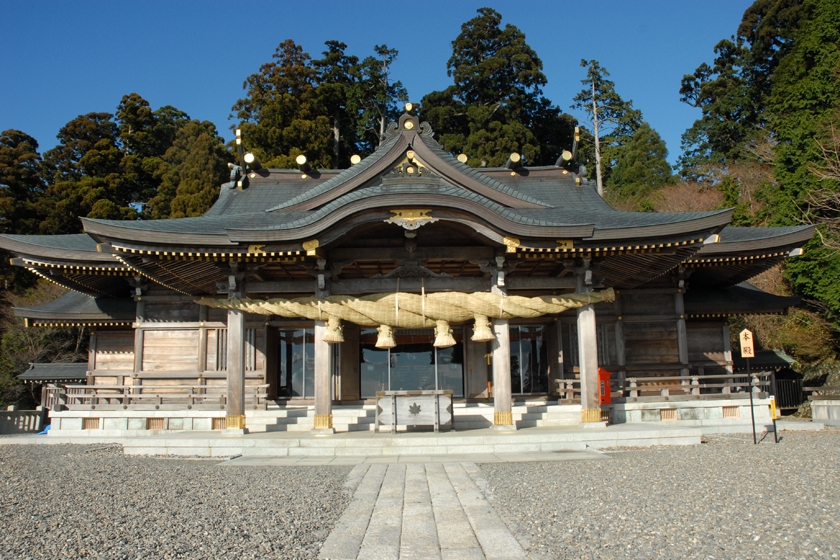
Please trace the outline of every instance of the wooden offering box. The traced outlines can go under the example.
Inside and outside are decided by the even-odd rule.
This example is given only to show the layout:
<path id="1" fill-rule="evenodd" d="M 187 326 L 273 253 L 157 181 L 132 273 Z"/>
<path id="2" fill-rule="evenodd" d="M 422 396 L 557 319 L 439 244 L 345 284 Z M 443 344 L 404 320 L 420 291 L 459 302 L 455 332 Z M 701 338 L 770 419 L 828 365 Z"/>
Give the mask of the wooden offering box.
<path id="1" fill-rule="evenodd" d="M 390 432 L 396 432 L 398 426 L 408 429 L 419 426 L 432 426 L 436 433 L 442 428 L 451 430 L 452 424 L 452 390 L 417 390 L 413 391 L 377 391 L 376 432 L 380 425 L 390 425 Z"/>

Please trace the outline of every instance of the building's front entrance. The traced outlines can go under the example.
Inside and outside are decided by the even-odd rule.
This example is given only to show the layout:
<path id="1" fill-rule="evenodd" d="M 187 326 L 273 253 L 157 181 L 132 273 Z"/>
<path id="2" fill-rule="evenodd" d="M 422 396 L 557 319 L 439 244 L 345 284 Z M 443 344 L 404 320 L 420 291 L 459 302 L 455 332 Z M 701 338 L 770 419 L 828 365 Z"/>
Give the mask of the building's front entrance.
<path id="1" fill-rule="evenodd" d="M 451 390 L 454 397 L 464 397 L 464 359 L 462 330 L 457 328 L 453 332 L 457 345 L 447 348 L 435 348 L 433 344 L 435 336 L 434 329 L 397 329 L 395 333 L 396 347 L 389 349 L 380 349 L 375 346 L 378 334 L 376 329 L 362 329 L 360 337 L 360 358 L 361 398 L 374 398 L 376 391 L 393 390 Z"/>

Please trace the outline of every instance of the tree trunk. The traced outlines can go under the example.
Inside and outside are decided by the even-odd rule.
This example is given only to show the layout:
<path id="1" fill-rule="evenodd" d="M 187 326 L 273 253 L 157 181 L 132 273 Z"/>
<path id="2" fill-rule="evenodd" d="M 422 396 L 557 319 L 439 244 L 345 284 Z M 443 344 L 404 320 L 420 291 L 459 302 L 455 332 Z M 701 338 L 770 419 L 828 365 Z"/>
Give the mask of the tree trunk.
<path id="1" fill-rule="evenodd" d="M 333 148 L 334 158 L 332 168 L 338 170 L 340 154 L 340 109 L 336 109 L 334 114 L 332 132 L 333 130 Z"/>
<path id="2" fill-rule="evenodd" d="M 593 78 L 592 87 L 593 122 L 594 131 L 595 151 L 596 175 L 597 193 L 603 198 L 604 194 L 601 166 L 601 158 L 599 134 L 599 123 L 596 98 L 595 80 Z"/>

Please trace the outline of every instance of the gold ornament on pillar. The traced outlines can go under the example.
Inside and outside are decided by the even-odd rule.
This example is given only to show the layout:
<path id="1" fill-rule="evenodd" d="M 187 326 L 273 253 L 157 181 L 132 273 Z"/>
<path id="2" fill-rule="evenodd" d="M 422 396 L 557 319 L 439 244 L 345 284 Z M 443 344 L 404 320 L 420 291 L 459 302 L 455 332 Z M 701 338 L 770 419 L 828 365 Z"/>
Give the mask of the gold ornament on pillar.
<path id="1" fill-rule="evenodd" d="M 499 426 L 509 426 L 513 425 L 512 412 L 510 411 L 505 411 L 501 412 L 494 412 L 494 425 Z"/>
<path id="2" fill-rule="evenodd" d="M 488 342 L 494 340 L 495 336 L 492 330 L 488 317 L 485 315 L 475 314 L 475 320 L 474 331 L 471 340 L 475 342 Z"/>
<path id="3" fill-rule="evenodd" d="M 225 418 L 225 425 L 226 429 L 245 429 L 246 425 L 246 419 L 245 415 L 227 415 Z"/>
<path id="4" fill-rule="evenodd" d="M 453 334 L 453 332 L 448 322 L 444 320 L 438 320 L 436 323 L 436 337 L 433 346 L 437 348 L 447 348 L 455 345 L 456 343 Z"/>
<path id="5" fill-rule="evenodd" d="M 332 414 L 314 414 L 314 429 L 318 430 L 321 429 L 333 429 L 333 418 Z"/>
<path id="6" fill-rule="evenodd" d="M 377 329 L 379 334 L 375 346 L 376 348 L 387 349 L 393 348 L 397 346 L 397 344 L 394 338 L 393 329 L 389 326 L 383 324 Z"/>
<path id="7" fill-rule="evenodd" d="M 581 421 L 586 423 L 587 422 L 602 422 L 601 413 L 601 409 L 582 409 L 582 414 Z"/>

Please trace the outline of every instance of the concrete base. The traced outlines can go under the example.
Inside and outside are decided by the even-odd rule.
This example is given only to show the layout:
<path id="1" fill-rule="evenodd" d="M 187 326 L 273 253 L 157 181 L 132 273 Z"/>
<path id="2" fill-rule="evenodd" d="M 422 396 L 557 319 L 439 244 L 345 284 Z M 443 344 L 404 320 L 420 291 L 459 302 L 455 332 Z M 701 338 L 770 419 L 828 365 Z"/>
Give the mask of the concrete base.
<path id="1" fill-rule="evenodd" d="M 312 429 L 310 433 L 315 436 L 324 436 L 331 435 L 335 434 L 335 428 L 321 428 L 319 429 Z"/>
<path id="2" fill-rule="evenodd" d="M 607 427 L 607 422 L 603 421 L 599 422 L 581 422 L 577 425 L 581 428 L 586 429 L 602 429 Z"/>
<path id="3" fill-rule="evenodd" d="M 513 425 L 495 425 L 491 427 L 494 431 L 503 432 L 513 432 L 517 431 L 517 427 L 516 426 L 512 424 Z"/>
<path id="4" fill-rule="evenodd" d="M 243 428 L 241 429 L 225 429 L 221 430 L 221 434 L 224 435 L 244 435 L 248 433 L 248 429 L 247 428 Z"/>
<path id="5" fill-rule="evenodd" d="M 840 398 L 835 397 L 817 396 L 811 398 L 811 407 L 813 420 L 822 422 L 829 425 L 840 426 Z"/>

